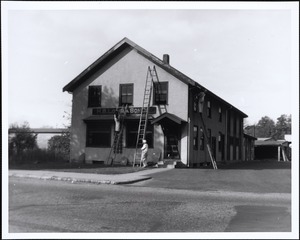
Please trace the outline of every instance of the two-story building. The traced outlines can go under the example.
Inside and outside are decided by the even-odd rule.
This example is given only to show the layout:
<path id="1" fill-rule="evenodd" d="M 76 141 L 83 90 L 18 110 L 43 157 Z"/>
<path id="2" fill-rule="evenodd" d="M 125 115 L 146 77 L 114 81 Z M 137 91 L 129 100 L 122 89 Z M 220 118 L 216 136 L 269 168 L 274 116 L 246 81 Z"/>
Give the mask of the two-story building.
<path id="1" fill-rule="evenodd" d="M 149 155 L 153 152 L 160 152 L 163 159 L 176 159 L 189 167 L 197 167 L 210 160 L 206 145 L 207 143 L 203 131 L 207 132 L 213 155 L 217 161 L 243 160 L 243 120 L 247 115 L 176 69 L 171 66 L 169 55 L 164 55 L 162 60 L 158 58 L 128 39 L 124 38 L 93 63 L 62 89 L 73 94 L 71 132 L 71 161 L 84 161 L 90 163 L 101 161 L 106 162 L 113 144 L 114 130 L 114 111 L 124 106 L 128 106 L 128 113 L 123 121 L 124 127 L 122 138 L 122 152 L 116 158 L 125 157 L 131 162 L 133 162 L 139 122 L 139 115 L 143 102 L 144 90 L 148 67 L 155 66 L 159 80 L 159 88 L 155 87 L 158 83 L 154 82 L 149 119 L 146 136 L 149 146 Z M 202 121 L 199 114 L 202 114 Z"/>

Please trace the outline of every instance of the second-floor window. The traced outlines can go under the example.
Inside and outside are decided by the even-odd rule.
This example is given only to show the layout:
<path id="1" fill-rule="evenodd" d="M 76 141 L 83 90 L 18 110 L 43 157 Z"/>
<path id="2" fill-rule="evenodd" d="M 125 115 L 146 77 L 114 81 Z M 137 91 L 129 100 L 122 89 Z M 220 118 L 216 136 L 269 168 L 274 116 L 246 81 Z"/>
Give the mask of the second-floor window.
<path id="1" fill-rule="evenodd" d="M 196 112 L 197 112 L 198 104 L 198 99 L 195 95 L 194 97 L 193 104 L 193 111 Z"/>
<path id="2" fill-rule="evenodd" d="M 222 122 L 222 109 L 223 108 L 219 107 L 219 122 Z"/>
<path id="3" fill-rule="evenodd" d="M 153 87 L 154 89 L 153 93 L 154 93 L 153 99 L 154 105 L 164 105 L 168 104 L 168 82 L 157 82 L 159 83 L 154 83 Z"/>
<path id="4" fill-rule="evenodd" d="M 101 86 L 89 86 L 88 93 L 88 107 L 101 107 Z"/>
<path id="5" fill-rule="evenodd" d="M 132 84 L 120 84 L 120 94 L 119 105 L 122 106 L 128 105 L 129 106 L 133 105 L 133 89 L 134 85 Z"/>
<path id="6" fill-rule="evenodd" d="M 210 118 L 211 118 L 211 102 L 209 101 L 207 101 L 207 117 Z"/>

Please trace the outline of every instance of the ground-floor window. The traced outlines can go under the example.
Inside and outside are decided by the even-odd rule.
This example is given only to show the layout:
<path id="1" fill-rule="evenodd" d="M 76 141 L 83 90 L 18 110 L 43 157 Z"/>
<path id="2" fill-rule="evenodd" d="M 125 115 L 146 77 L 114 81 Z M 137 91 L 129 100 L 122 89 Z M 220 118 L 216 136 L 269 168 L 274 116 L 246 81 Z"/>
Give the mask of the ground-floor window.
<path id="1" fill-rule="evenodd" d="M 103 123 L 95 122 L 96 123 L 89 122 L 88 124 L 87 122 L 86 141 L 86 147 L 110 147 L 111 145 L 111 124 L 107 123 Z"/>
<path id="2" fill-rule="evenodd" d="M 193 149 L 196 150 L 198 149 L 198 126 L 194 126 L 193 129 Z"/>
<path id="3" fill-rule="evenodd" d="M 137 121 L 128 121 L 126 124 L 126 147 L 131 148 L 135 148 L 136 146 L 139 123 L 138 119 Z M 153 148 L 153 125 L 149 123 L 147 125 L 146 134 L 145 138 L 146 138 L 149 148 Z M 141 147 L 140 145 L 139 147 Z"/>
<path id="4" fill-rule="evenodd" d="M 204 133 L 202 127 L 200 129 L 200 150 L 204 150 Z"/>

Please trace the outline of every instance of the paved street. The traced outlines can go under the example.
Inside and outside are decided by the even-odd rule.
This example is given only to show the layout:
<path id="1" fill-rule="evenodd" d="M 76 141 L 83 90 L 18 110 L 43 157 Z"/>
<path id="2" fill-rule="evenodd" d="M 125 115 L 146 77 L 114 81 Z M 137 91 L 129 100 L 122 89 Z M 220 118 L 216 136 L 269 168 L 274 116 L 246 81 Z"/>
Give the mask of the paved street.
<path id="1" fill-rule="evenodd" d="M 57 181 L 10 177 L 9 186 L 9 233 L 28 232 L 163 232 L 251 232 L 272 232 L 291 231 L 290 213 L 290 193 L 267 193 L 263 194 L 213 191 L 202 191 L 146 187 L 135 185 L 100 185 L 84 183 L 76 183 Z"/>

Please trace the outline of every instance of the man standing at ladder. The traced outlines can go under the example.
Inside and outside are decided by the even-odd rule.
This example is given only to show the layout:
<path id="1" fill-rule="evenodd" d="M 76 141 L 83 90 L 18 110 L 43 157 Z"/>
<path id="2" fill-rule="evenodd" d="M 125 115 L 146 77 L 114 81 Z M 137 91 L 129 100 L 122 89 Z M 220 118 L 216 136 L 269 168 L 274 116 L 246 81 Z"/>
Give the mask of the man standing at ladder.
<path id="1" fill-rule="evenodd" d="M 141 149 L 142 153 L 141 156 L 141 160 L 143 164 L 143 168 L 147 167 L 147 161 L 148 149 L 148 145 L 146 140 L 144 138 L 143 143 L 143 145 Z"/>

